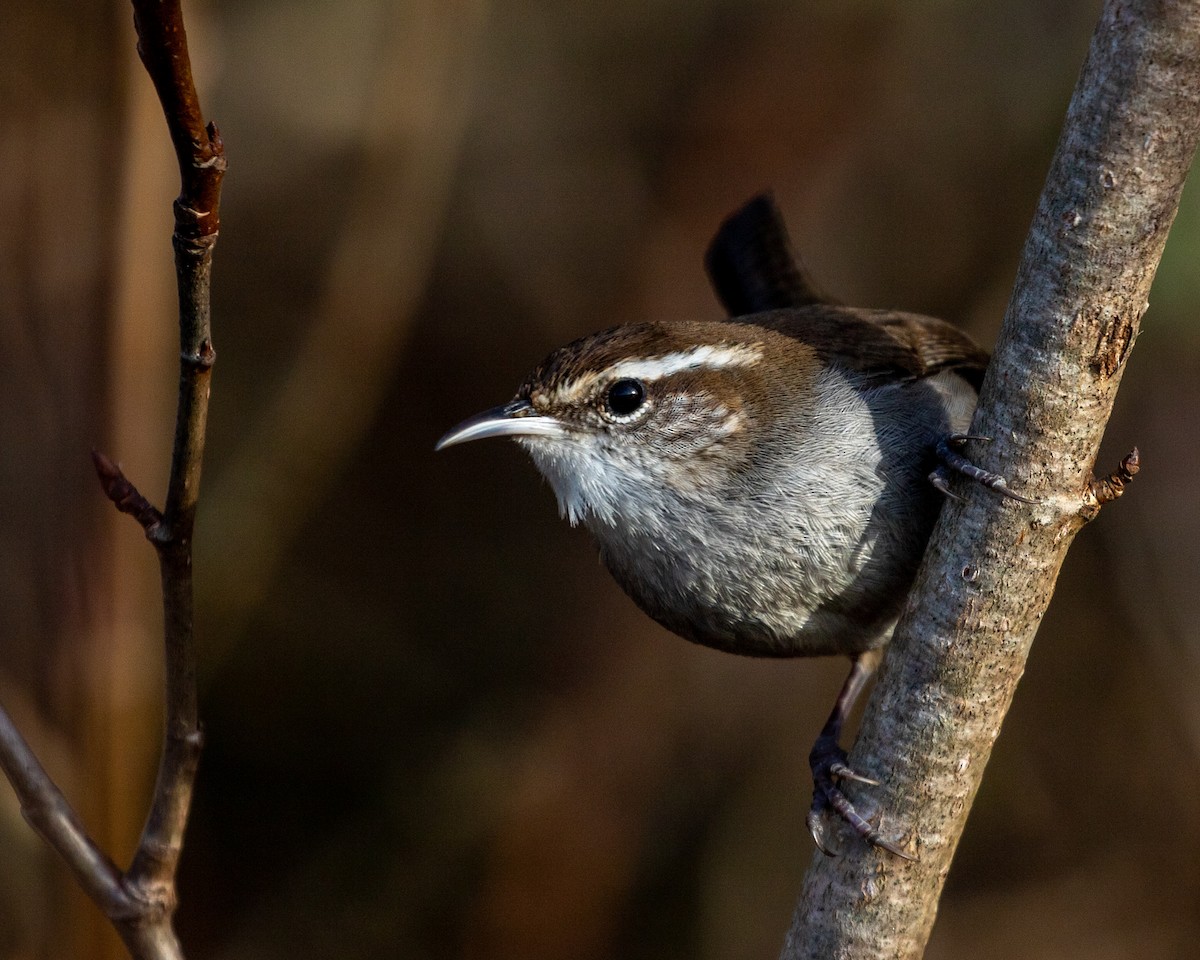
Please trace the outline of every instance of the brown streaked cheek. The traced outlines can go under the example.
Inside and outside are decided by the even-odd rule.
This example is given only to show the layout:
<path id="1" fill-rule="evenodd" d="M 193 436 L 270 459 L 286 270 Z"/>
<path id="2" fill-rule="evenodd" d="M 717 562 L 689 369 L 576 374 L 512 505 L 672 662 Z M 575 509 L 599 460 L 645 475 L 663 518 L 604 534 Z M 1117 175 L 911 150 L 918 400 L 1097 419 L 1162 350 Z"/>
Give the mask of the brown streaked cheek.
<path id="1" fill-rule="evenodd" d="M 727 402 L 715 394 L 701 393 L 670 394 L 659 399 L 654 426 L 656 441 L 664 455 L 680 460 L 698 457 L 710 459 L 728 454 L 733 455 L 745 431 L 745 418 L 741 404 Z"/>

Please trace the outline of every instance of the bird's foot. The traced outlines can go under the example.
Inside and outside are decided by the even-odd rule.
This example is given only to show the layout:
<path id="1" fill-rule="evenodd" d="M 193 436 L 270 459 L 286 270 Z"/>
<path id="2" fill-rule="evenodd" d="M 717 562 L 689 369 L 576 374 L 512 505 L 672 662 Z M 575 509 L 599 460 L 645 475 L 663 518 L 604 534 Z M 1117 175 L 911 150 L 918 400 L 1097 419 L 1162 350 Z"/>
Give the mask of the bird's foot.
<path id="1" fill-rule="evenodd" d="M 827 815 L 830 811 L 851 827 L 857 834 L 870 844 L 910 861 L 919 859 L 891 841 L 884 839 L 877 828 L 858 813 L 854 806 L 837 785 L 840 780 L 851 780 L 870 785 L 879 785 L 878 781 L 857 774 L 848 766 L 846 753 L 839 745 L 835 737 L 821 735 L 813 746 L 809 759 L 814 781 L 813 802 L 807 817 L 807 825 L 818 848 L 828 856 L 835 856 L 837 852 L 827 841 Z"/>
<path id="2" fill-rule="evenodd" d="M 1035 504 L 1041 502 L 1012 492 L 1004 477 L 976 466 L 960 450 L 969 441 L 991 442 L 991 437 L 962 434 L 951 434 L 938 441 L 935 451 L 940 464 L 929 474 L 929 480 L 933 486 L 946 496 L 960 500 L 965 499 L 950 490 L 949 477 L 951 472 L 965 476 L 993 490 L 1010 499 L 1029 504 Z"/>

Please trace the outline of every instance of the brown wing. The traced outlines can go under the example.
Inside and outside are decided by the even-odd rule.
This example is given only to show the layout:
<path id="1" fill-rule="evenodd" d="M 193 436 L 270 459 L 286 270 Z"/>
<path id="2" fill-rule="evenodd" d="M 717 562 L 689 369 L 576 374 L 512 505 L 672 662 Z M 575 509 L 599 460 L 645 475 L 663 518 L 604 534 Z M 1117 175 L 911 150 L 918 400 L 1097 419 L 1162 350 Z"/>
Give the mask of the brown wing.
<path id="1" fill-rule="evenodd" d="M 978 389 L 989 355 L 951 324 L 934 318 L 901 312 L 843 307 L 820 294 L 795 257 L 780 212 L 771 194 L 763 193 L 751 199 L 722 223 L 706 254 L 706 267 L 715 290 L 735 322 L 765 326 L 811 345 L 825 360 L 881 380 L 920 379 L 951 368 L 958 371 Z"/>
<path id="2" fill-rule="evenodd" d="M 736 318 L 736 322 L 752 324 L 775 330 L 809 345 L 826 361 L 882 381 L 925 378 L 946 370 L 956 370 L 978 389 L 989 358 L 987 353 L 951 324 L 935 318 L 901 312 L 844 307 L 827 304 L 814 304 Z"/>

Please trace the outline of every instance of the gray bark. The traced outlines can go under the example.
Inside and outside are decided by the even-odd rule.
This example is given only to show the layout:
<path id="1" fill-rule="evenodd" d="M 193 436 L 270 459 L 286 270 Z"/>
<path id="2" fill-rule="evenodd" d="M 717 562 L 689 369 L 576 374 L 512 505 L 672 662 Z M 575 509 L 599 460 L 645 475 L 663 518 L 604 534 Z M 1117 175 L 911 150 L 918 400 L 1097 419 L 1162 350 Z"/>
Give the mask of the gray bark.
<path id="1" fill-rule="evenodd" d="M 1095 459 L 1123 369 L 1148 303 L 1149 290 L 1200 134 L 1200 0 L 1107 0 L 1068 113 L 1066 124 L 1023 253 L 1016 284 L 971 432 L 994 438 L 969 450 L 975 461 L 1006 476 L 1014 489 L 1042 501 L 1031 506 L 1001 499 L 980 486 L 959 488 L 966 502 L 947 502 L 867 711 L 850 763 L 856 771 L 883 780 L 883 787 L 848 787 L 857 805 L 882 818 L 885 835 L 897 835 L 920 860 L 913 864 L 845 838 L 843 856 L 813 858 L 783 952 L 783 958 L 918 958 L 924 951 L 957 843 L 1067 550 L 1077 532 L 1100 509 L 1092 479 Z"/>

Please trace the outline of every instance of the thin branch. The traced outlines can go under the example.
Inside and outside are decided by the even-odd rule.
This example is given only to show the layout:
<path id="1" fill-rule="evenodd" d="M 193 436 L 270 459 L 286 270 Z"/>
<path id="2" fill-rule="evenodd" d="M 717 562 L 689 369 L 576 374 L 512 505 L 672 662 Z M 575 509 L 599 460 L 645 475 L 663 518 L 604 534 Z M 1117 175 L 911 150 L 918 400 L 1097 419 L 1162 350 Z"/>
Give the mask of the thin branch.
<path id="1" fill-rule="evenodd" d="M 194 635 L 191 543 L 204 447 L 211 371 L 215 358 L 211 335 L 210 284 L 213 249 L 218 235 L 220 187 L 226 164 L 221 140 L 214 124 L 204 124 L 192 76 L 179 0 L 133 0 L 139 53 L 160 97 L 180 168 L 181 192 L 174 205 L 175 223 L 174 242 L 179 303 L 180 341 L 180 376 L 174 448 L 163 519 L 152 536 L 159 555 L 163 590 L 167 717 L 163 750 L 151 810 L 126 879 L 130 885 L 174 902 L 175 875 L 182 847 L 202 740 L 199 722 Z"/>
<path id="2" fill-rule="evenodd" d="M 885 832 L 901 836 L 921 860 L 913 864 L 846 841 L 843 857 L 814 858 L 783 953 L 785 958 L 918 958 L 924 950 L 956 846 L 1068 546 L 1102 501 L 1132 477 L 1137 457 L 1094 487 L 1092 468 L 1122 372 L 1148 301 L 1149 289 L 1200 134 L 1200 0 L 1107 0 L 1022 257 L 1018 278 L 971 432 L 996 438 L 972 453 L 1041 502 L 1031 506 L 1005 501 L 983 490 L 964 490 L 966 501 L 946 504 L 870 704 L 851 761 L 854 768 L 885 783 L 855 794 L 854 802 L 883 811 Z"/>
<path id="3" fill-rule="evenodd" d="M 179 299 L 180 343 L 180 378 L 174 446 L 165 509 L 159 512 L 105 455 L 93 452 L 93 460 L 104 491 L 117 509 L 136 517 L 159 555 L 164 611 L 166 718 L 163 749 L 151 808 L 130 868 L 123 876 L 104 852 L 98 848 L 4 711 L 0 712 L 0 763 L 21 800 L 24 815 L 69 865 L 83 889 L 105 913 L 137 960 L 181 960 L 182 953 L 171 924 L 176 902 L 175 881 L 201 748 L 196 679 L 191 544 L 204 444 L 211 370 L 215 358 L 210 327 L 210 280 L 213 249 L 218 235 L 220 186 L 225 167 L 222 142 L 213 124 L 204 125 L 191 73 L 180 0 L 133 0 L 139 53 L 159 95 L 179 165 L 182 189 L 174 204 L 175 226 L 173 238 Z"/>
<path id="4" fill-rule="evenodd" d="M 0 764 L 20 801 L 23 816 L 65 860 L 82 888 L 109 916 L 132 916 L 136 911 L 122 883 L 121 873 L 109 858 L 90 838 L 75 812 L 38 760 L 4 708 L 0 706 Z"/>
<path id="5" fill-rule="evenodd" d="M 222 175 L 226 166 L 222 144 L 213 123 L 205 124 L 192 76 L 180 0 L 132 0 L 138 53 L 162 104 L 181 175 L 181 195 L 176 201 L 176 230 L 192 238 L 215 237 L 219 230 L 219 200 Z"/>

